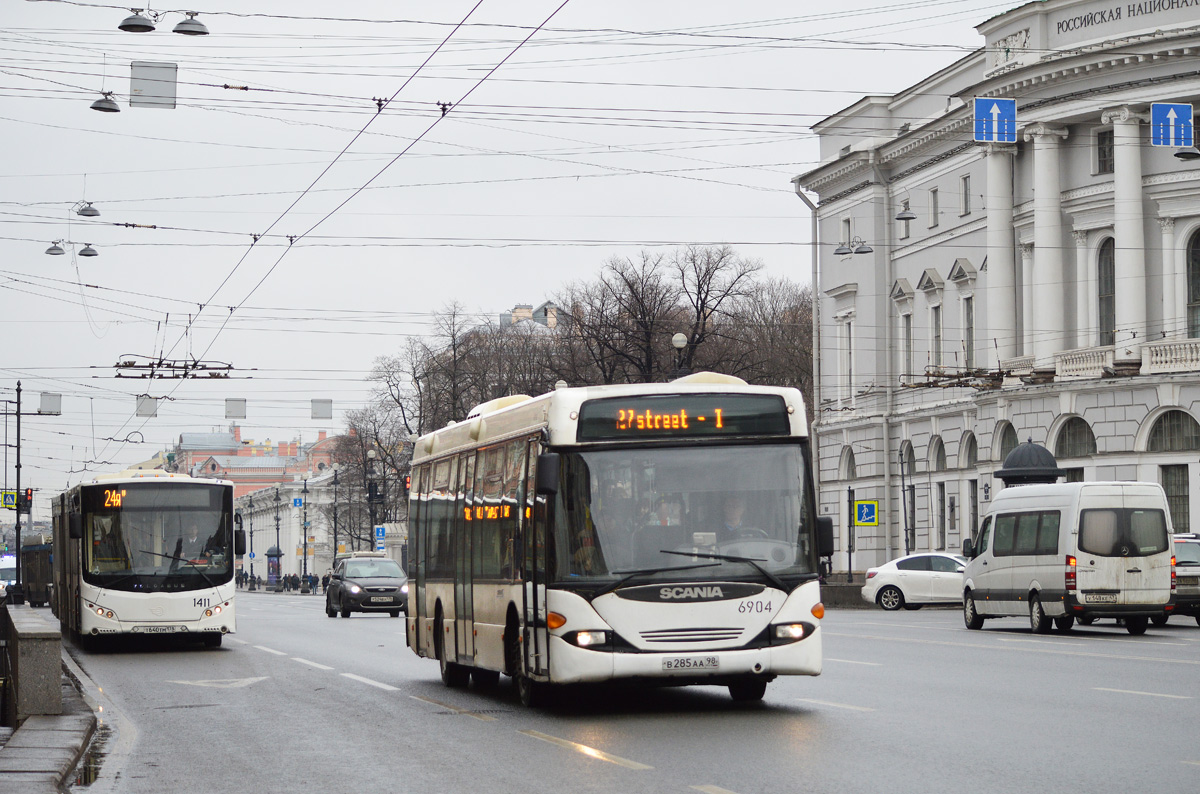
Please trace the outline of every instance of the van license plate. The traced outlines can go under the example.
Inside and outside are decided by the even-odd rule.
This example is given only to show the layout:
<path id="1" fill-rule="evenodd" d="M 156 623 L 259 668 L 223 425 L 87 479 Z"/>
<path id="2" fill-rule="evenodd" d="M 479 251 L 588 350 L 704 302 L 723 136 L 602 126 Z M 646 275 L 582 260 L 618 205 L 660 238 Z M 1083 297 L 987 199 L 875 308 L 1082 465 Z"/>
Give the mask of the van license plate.
<path id="1" fill-rule="evenodd" d="M 1117 598 L 1116 594 L 1085 594 L 1085 603 L 1117 603 Z"/>
<path id="2" fill-rule="evenodd" d="M 669 671 L 712 670 L 719 669 L 719 656 L 695 656 L 693 657 L 670 657 L 662 659 L 662 670 Z"/>

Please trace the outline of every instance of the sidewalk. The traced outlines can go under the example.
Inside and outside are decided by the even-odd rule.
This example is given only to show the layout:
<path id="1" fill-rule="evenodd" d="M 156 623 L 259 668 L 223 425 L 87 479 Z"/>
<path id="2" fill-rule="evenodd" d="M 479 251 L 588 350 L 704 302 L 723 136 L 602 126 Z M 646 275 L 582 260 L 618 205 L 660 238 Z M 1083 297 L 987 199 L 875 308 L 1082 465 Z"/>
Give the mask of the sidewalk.
<path id="1" fill-rule="evenodd" d="M 29 717 L 0 745 L 0 794 L 60 794 L 90 742 L 97 725 L 96 717 L 79 692 L 73 679 L 64 672 L 62 676 L 62 695 L 63 711 L 62 715 Z"/>

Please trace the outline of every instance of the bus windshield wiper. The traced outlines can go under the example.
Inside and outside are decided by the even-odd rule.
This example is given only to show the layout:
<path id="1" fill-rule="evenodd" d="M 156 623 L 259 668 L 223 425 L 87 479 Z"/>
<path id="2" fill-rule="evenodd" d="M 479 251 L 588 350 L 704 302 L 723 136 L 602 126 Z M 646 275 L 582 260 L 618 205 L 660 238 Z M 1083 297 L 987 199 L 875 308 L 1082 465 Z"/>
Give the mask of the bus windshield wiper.
<path id="1" fill-rule="evenodd" d="M 693 565 L 670 567 L 663 567 L 611 572 L 617 574 L 625 574 L 622 578 L 606 586 L 592 595 L 593 599 L 613 591 L 640 575 L 699 569 L 703 568 L 716 567 L 718 563 L 706 563 Z"/>
<path id="2" fill-rule="evenodd" d="M 745 563 L 750 565 L 760 572 L 769 582 L 785 593 L 789 592 L 787 585 L 780 579 L 757 563 L 766 561 L 765 559 L 699 552 L 682 552 L 670 550 L 658 550 L 662 553 L 670 555 L 719 560 L 724 561 Z"/>
<path id="3" fill-rule="evenodd" d="M 171 560 L 173 561 L 172 572 L 175 568 L 174 563 L 182 562 L 192 567 L 212 588 L 216 588 L 217 584 L 212 580 L 208 576 L 201 568 L 191 561 L 178 556 L 167 555 L 147 550 L 140 550 L 142 553 L 149 554 Z"/>

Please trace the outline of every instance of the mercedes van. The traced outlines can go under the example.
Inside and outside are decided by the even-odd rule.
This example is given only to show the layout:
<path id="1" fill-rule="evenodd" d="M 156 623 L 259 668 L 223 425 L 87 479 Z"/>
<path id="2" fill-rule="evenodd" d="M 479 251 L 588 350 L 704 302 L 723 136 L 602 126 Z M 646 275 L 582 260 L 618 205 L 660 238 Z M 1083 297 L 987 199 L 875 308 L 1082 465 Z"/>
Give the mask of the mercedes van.
<path id="1" fill-rule="evenodd" d="M 985 513 L 976 536 L 963 541 L 963 554 L 969 561 L 964 572 L 963 610 L 966 627 L 979 630 L 986 618 L 1028 615 L 1033 633 L 1047 633 L 1053 625 L 1061 631 L 1069 630 L 1077 618 L 1121 618 L 1130 634 L 1143 634 L 1151 617 L 1171 613 L 1175 583 L 1173 548 L 1168 506 L 1163 488 L 1155 483 L 1127 482 L 1093 482 L 1012 486 L 1000 492 Z"/>

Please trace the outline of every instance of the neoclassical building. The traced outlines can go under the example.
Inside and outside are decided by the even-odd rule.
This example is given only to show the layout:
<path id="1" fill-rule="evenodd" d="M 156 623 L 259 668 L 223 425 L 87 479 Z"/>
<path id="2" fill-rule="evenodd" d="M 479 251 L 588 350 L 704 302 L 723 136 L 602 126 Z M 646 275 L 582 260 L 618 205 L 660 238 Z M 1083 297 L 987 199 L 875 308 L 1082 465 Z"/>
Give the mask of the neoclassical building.
<path id="1" fill-rule="evenodd" d="M 912 550 L 958 549 L 1001 482 L 992 477 L 1016 443 L 1030 439 L 1049 448 L 1072 480 L 1157 480 L 1167 490 L 1176 532 L 1200 527 L 1200 158 L 1200 151 L 1151 146 L 1150 103 L 1200 103 L 1200 3 L 1183 0 L 1046 0 L 1022 5 L 978 25 L 985 46 L 894 96 L 868 96 L 817 124 L 822 165 L 795 178 L 796 191 L 816 207 L 817 246 L 813 264 L 820 354 L 814 415 L 821 511 L 838 525 L 837 570 L 862 569 Z M 974 143 L 973 105 L 976 97 L 1017 100 L 1017 141 L 1010 144 Z M 851 560 L 851 500 L 879 501 L 879 525 L 855 527 Z"/>

